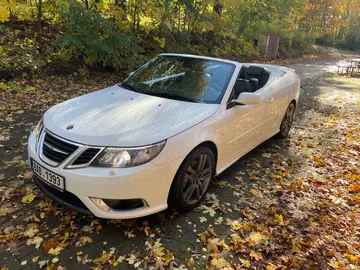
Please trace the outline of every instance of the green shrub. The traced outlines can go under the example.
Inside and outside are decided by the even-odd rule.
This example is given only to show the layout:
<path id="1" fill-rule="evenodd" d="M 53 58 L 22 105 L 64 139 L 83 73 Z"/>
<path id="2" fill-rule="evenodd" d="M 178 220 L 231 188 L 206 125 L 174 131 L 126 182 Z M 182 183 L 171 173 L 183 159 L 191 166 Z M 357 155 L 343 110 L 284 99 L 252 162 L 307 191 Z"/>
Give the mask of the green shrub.
<path id="1" fill-rule="evenodd" d="M 30 73 L 35 70 L 38 70 L 46 64 L 39 50 L 38 46 L 35 41 L 32 37 L 18 38 L 23 33 L 19 30 L 13 30 L 6 26 L 0 25 L 0 80 L 3 79 L 8 80 L 17 74 Z"/>
<path id="2" fill-rule="evenodd" d="M 143 62 L 141 54 L 143 50 L 140 44 L 141 40 L 137 37 L 124 34 L 120 32 L 115 23 L 102 17 L 98 12 L 85 9 L 78 3 L 74 1 L 64 2 L 60 7 L 60 11 L 66 31 L 56 39 L 54 48 L 55 52 L 54 56 L 64 61 L 77 60 L 81 60 L 91 67 L 108 67 L 116 69 L 131 70 Z"/>
<path id="3" fill-rule="evenodd" d="M 346 36 L 345 40 L 336 44 L 336 47 L 343 49 L 347 49 L 356 51 L 360 51 L 360 29 L 350 33 Z"/>
<path id="4" fill-rule="evenodd" d="M 279 55 L 282 59 L 283 58 L 299 57 L 312 52 L 311 51 L 312 45 L 314 41 L 313 37 L 309 34 L 303 31 L 297 30 L 296 30 L 292 33 L 292 37 L 286 36 L 287 37 L 282 36 L 280 37 L 279 46 Z"/>

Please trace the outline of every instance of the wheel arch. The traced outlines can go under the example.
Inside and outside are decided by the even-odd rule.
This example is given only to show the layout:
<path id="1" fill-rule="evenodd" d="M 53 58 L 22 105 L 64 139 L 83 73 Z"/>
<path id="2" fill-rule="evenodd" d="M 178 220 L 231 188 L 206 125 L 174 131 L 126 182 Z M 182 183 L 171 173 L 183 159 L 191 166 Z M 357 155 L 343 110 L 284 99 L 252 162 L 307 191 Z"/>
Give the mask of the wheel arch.
<path id="1" fill-rule="evenodd" d="M 205 141 L 201 143 L 194 148 L 191 152 L 198 148 L 198 147 L 205 146 L 207 147 L 213 152 L 215 160 L 215 165 L 214 167 L 216 172 L 216 168 L 218 156 L 218 151 L 217 147 L 215 143 L 211 141 Z"/>
<path id="2" fill-rule="evenodd" d="M 193 148 L 183 159 L 183 160 L 180 165 L 176 173 L 177 174 L 180 169 L 185 161 L 191 153 L 197 149 L 197 148 L 202 147 L 206 147 L 210 149 L 214 155 L 215 163 L 214 169 L 216 174 L 217 163 L 218 159 L 218 149 L 216 145 L 213 141 L 208 140 L 200 143 L 194 147 Z"/>
<path id="3" fill-rule="evenodd" d="M 183 166 L 189 156 L 197 149 L 201 147 L 207 147 L 214 155 L 215 162 L 214 167 L 214 177 L 216 174 L 216 169 L 218 154 L 218 150 L 216 144 L 212 141 L 203 141 L 193 148 L 183 159 L 181 163 L 176 172 L 174 179 L 172 180 L 169 192 L 168 198 L 168 205 L 173 205 L 173 201 L 172 203 L 173 198 L 169 197 L 169 196 L 174 190 L 175 186 L 174 186 L 176 178 Z"/>

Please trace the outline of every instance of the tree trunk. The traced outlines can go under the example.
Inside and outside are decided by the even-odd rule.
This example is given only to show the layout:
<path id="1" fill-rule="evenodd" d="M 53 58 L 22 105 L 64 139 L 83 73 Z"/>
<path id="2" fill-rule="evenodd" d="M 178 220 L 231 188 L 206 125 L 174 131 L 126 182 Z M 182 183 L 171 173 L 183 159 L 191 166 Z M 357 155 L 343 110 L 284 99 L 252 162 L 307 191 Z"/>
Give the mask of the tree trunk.
<path id="1" fill-rule="evenodd" d="M 42 39 L 42 0 L 38 0 L 37 7 L 37 39 L 38 43 L 41 43 Z"/>
<path id="2" fill-rule="evenodd" d="M 134 33 L 136 31 L 137 21 L 137 5 L 136 3 L 134 7 L 133 18 L 133 29 Z"/>
<path id="3" fill-rule="evenodd" d="M 221 0 L 215 0 L 214 6 L 213 9 L 220 17 L 223 9 L 223 4 L 219 2 L 221 2 Z"/>
<path id="4" fill-rule="evenodd" d="M 88 0 L 84 0 L 85 5 L 86 9 L 89 9 L 89 4 Z"/>

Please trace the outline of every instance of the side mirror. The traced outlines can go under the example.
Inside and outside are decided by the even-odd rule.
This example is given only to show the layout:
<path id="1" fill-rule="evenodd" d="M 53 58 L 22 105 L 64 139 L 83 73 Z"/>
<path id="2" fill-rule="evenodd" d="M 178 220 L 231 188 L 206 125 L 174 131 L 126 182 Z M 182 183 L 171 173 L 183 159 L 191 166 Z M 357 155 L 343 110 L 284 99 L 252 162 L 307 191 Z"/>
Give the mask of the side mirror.
<path id="1" fill-rule="evenodd" d="M 261 99 L 259 95 L 254 93 L 244 92 L 242 93 L 240 93 L 240 94 L 236 100 L 234 100 L 237 105 L 255 105 L 260 103 Z"/>
<path id="2" fill-rule="evenodd" d="M 133 75 L 135 72 L 133 71 L 134 72 L 130 72 L 129 76 Z"/>

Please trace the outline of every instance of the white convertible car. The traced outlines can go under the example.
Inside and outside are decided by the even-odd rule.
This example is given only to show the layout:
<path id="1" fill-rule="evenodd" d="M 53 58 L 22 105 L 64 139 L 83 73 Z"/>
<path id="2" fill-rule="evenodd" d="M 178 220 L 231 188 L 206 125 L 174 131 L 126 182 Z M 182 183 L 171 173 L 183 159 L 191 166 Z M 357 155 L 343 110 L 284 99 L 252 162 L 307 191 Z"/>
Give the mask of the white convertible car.
<path id="1" fill-rule="evenodd" d="M 161 54 L 138 69 L 120 84 L 66 101 L 49 109 L 29 137 L 28 148 L 31 169 L 34 173 L 34 180 L 41 190 L 53 199 L 78 211 L 104 218 L 126 219 L 148 215 L 165 209 L 170 206 L 180 211 L 188 211 L 199 205 L 205 196 L 212 178 L 223 171 L 248 152 L 274 135 L 284 137 L 288 135 L 298 103 L 300 88 L 300 79 L 294 71 L 285 67 L 257 64 L 245 64 L 233 61 L 200 56 L 176 54 Z"/>

